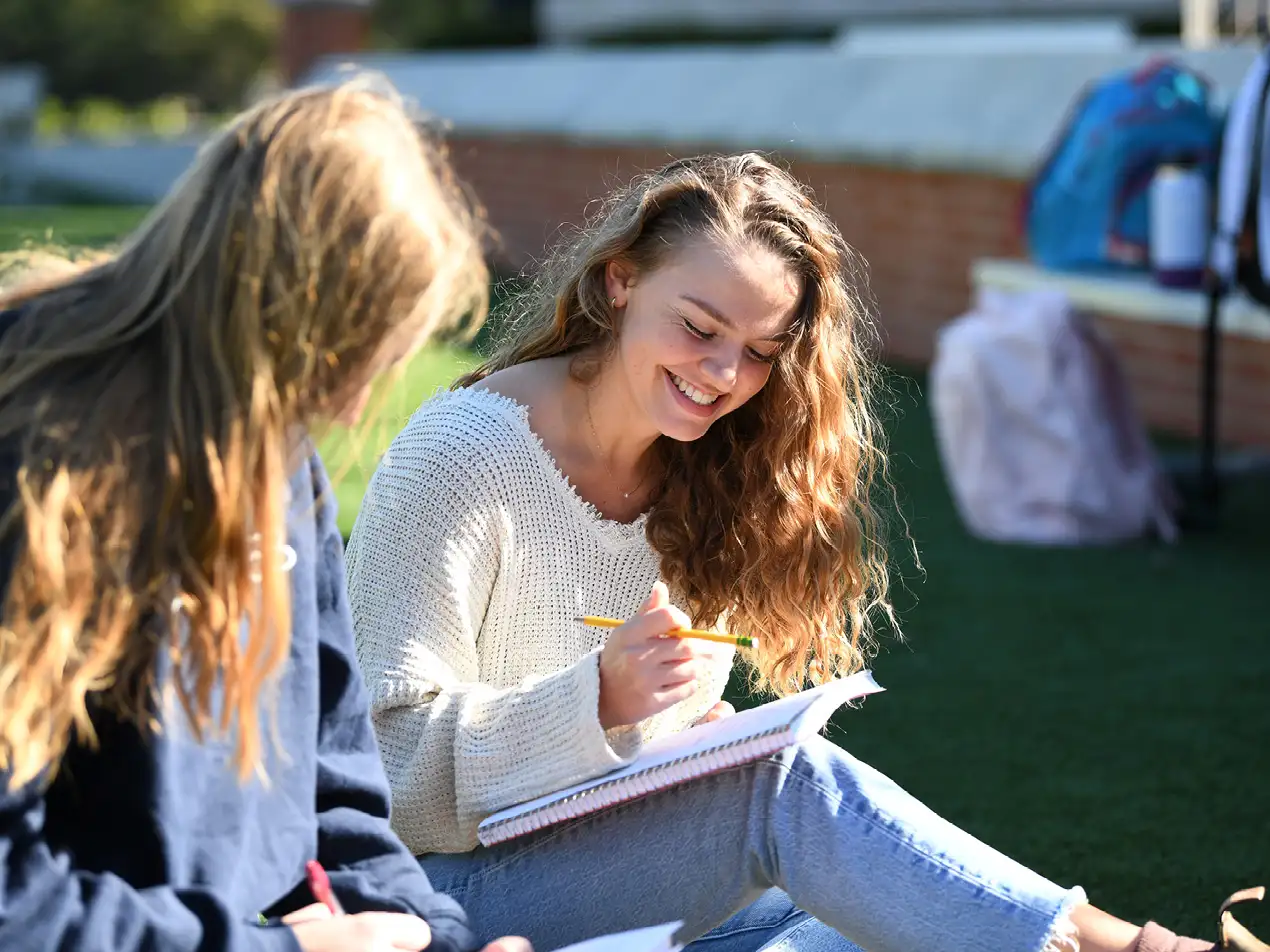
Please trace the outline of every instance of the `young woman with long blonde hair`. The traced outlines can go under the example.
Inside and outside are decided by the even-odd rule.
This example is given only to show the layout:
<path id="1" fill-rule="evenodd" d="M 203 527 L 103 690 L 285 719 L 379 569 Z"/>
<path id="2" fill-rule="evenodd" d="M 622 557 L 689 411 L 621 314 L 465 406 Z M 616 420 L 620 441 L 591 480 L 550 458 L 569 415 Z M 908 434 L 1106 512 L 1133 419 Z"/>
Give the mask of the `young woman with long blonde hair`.
<path id="1" fill-rule="evenodd" d="M 0 575 L 6 588 L 0 643 L 0 949 L 164 952 L 468 950 L 476 945 L 459 906 L 436 892 L 388 824 L 389 796 L 356 663 L 332 489 L 307 434 L 325 419 L 356 420 L 372 380 L 464 313 L 483 313 L 486 275 L 475 221 L 440 152 L 392 93 L 356 83 L 288 94 L 243 114 L 202 149 L 189 173 L 116 253 L 75 268 L 37 260 L 41 275 L 0 296 Z M 306 887 L 306 861 L 322 863 L 348 916 L 324 916 Z"/>
<path id="2" fill-rule="evenodd" d="M 756 155 L 676 161 L 614 196 L 542 272 L 502 349 L 454 390 L 426 401 L 391 445 L 371 483 L 350 544 L 350 593 L 358 646 L 394 798 L 394 825 L 438 886 L 458 897 L 484 932 L 516 928 L 544 948 L 603 932 L 681 918 L 696 947 L 731 952 L 767 947 L 866 949 L 882 952 L 1204 949 L 1152 924 L 1144 930 L 1107 915 L 940 819 L 885 778 L 824 739 L 496 847 L 477 848 L 476 826 L 490 812 L 602 773 L 634 755 L 643 741 L 729 711 L 719 700 L 733 659 L 712 643 L 663 637 L 675 628 L 718 624 L 757 640 L 748 660 L 759 684 L 783 694 L 861 667 L 873 616 L 886 610 L 887 570 L 871 493 L 885 462 L 870 404 L 870 325 L 852 277 L 854 261 L 835 226 L 788 174 Z M 609 635 L 577 623 L 585 614 L 629 619 Z"/>

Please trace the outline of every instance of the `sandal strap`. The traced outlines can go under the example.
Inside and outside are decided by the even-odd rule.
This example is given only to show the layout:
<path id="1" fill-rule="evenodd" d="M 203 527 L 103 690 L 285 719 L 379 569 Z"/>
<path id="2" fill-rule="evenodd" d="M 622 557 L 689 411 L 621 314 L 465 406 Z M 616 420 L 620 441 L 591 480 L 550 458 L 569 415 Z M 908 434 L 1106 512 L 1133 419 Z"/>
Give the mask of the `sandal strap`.
<path id="1" fill-rule="evenodd" d="M 1270 952 L 1270 946 L 1258 939 L 1233 917 L 1229 910 L 1231 906 L 1242 902 L 1263 900 L 1265 893 L 1265 887 L 1254 887 L 1234 893 L 1222 904 L 1219 914 L 1219 923 L 1220 949 L 1232 952 Z"/>

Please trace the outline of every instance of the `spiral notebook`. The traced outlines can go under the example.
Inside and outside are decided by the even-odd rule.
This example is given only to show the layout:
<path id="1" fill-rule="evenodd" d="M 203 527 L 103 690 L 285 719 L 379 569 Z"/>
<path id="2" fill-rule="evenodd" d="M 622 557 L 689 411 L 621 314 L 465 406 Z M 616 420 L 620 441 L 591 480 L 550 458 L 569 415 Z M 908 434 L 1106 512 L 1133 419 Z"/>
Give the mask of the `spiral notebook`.
<path id="1" fill-rule="evenodd" d="M 819 733 L 837 708 L 882 689 L 869 671 L 864 671 L 706 724 L 699 725 L 645 745 L 637 758 L 630 764 L 593 779 L 492 814 L 478 826 L 478 839 L 483 846 L 490 846 L 627 801 L 647 795 L 693 779 L 770 756 Z"/>

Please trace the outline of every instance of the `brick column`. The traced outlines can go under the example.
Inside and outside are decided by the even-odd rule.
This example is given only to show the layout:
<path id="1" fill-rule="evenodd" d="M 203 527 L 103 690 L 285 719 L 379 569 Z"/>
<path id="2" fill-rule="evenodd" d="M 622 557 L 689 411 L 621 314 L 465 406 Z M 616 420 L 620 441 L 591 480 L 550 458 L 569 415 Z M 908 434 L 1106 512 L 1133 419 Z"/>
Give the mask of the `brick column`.
<path id="1" fill-rule="evenodd" d="M 282 80 L 288 86 L 294 85 L 321 57 L 357 53 L 364 48 L 368 36 L 373 0 L 274 0 L 284 13 L 279 44 L 279 64 Z"/>

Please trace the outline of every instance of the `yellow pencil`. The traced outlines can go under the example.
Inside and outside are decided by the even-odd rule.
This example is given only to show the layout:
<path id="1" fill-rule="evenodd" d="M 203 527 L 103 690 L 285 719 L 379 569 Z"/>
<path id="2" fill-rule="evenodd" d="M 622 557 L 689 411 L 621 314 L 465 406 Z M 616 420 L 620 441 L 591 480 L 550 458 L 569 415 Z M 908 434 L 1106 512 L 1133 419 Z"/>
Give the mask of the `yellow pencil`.
<path id="1" fill-rule="evenodd" d="M 741 647 L 753 647 L 753 641 L 750 637 L 693 629 L 682 629 L 666 633 L 668 637 L 683 638 L 691 638 L 733 645 Z M 621 620 L 594 616 L 585 616 L 577 619 L 584 624 L 598 627 L 615 628 L 625 623 Z"/>

